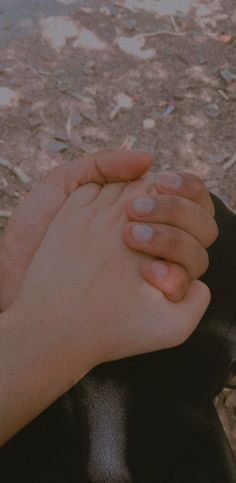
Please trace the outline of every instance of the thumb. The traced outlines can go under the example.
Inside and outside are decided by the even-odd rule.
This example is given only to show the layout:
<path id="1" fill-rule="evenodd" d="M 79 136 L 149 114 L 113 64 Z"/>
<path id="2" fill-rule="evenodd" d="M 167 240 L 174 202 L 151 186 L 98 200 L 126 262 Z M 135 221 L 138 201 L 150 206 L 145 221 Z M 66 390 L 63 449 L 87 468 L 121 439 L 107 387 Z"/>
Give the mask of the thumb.
<path id="1" fill-rule="evenodd" d="M 138 178 L 147 172 L 150 167 L 152 160 L 151 156 L 147 153 L 140 151 L 112 150 L 99 150 L 99 151 L 83 159 L 76 160 L 70 163 L 63 164 L 48 174 L 45 180 L 62 188 L 66 191 L 67 195 L 69 195 L 77 188 L 82 185 L 92 182 L 102 184 L 113 182 L 118 182 L 131 181 Z"/>
<path id="2" fill-rule="evenodd" d="M 164 340 L 164 347 L 175 347 L 185 342 L 192 334 L 198 325 L 207 309 L 210 302 L 211 296 L 209 288 L 202 282 L 197 280 L 191 283 L 188 291 L 185 297 L 181 302 L 173 303 L 166 299 L 168 319 L 168 335 L 169 333 L 168 345 Z"/>
<path id="3" fill-rule="evenodd" d="M 0 248 L 0 268 L 5 274 L 5 287 L 9 278 L 11 297 L 15 294 L 22 282 L 26 271 L 36 251 L 39 247 L 50 224 L 64 204 L 68 196 L 78 187 L 90 182 L 105 183 L 119 181 L 130 181 L 143 175 L 149 168 L 152 160 L 149 154 L 140 151 L 102 150 L 84 159 L 79 159 L 72 162 L 63 164 L 46 175 L 21 203 L 17 207 L 7 226 Z"/>
<path id="4" fill-rule="evenodd" d="M 110 182 L 121 181 L 130 181 L 141 176 L 149 169 L 151 162 L 151 158 L 147 153 L 136 151 L 108 150 L 101 150 L 84 159 L 79 159 L 70 163 L 65 163 L 48 173 L 29 194 L 17 207 L 13 215 L 9 221 L 5 234 L 8 250 L 14 249 L 14 242 L 18 242 L 17 248 L 22 261 L 24 260 L 24 254 L 27 250 L 27 258 L 32 257 L 39 246 L 47 230 L 50 223 L 62 207 L 69 195 L 78 187 L 88 183 L 93 182 L 102 184 Z"/>

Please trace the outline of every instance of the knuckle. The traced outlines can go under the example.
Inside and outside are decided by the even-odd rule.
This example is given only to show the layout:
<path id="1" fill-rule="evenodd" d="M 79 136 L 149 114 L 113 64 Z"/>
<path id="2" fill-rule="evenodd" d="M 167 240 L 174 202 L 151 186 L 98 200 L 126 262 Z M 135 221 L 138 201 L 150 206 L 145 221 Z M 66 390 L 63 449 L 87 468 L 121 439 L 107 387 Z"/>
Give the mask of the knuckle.
<path id="1" fill-rule="evenodd" d="M 199 270 L 200 274 L 199 276 L 203 275 L 208 270 L 209 264 L 209 256 L 207 250 L 203 249 L 201 255 L 201 264 L 199 264 Z"/>
<path id="2" fill-rule="evenodd" d="M 207 248 L 209 247 L 215 242 L 219 235 L 219 229 L 217 224 L 213 218 L 209 218 L 207 222 L 205 233 L 204 232 L 205 240 L 204 247 Z"/>
<path id="3" fill-rule="evenodd" d="M 181 205 L 181 198 L 176 196 L 166 196 L 166 213 L 168 217 L 168 219 L 173 220 L 177 220 L 179 216 Z"/>
<path id="4" fill-rule="evenodd" d="M 191 190 L 196 196 L 200 196 L 203 192 L 207 191 L 207 189 L 205 185 L 201 179 L 197 176 L 192 174 L 189 179 L 189 186 Z"/>
<path id="5" fill-rule="evenodd" d="M 181 295 L 181 294 L 185 293 L 189 281 L 188 276 L 184 268 L 180 266 L 176 265 L 175 267 L 173 264 L 171 274 L 167 283 L 167 290 L 169 293 Z"/>
<path id="6" fill-rule="evenodd" d="M 168 244 L 170 249 L 172 253 L 175 253 L 176 251 L 179 247 L 180 243 L 180 236 L 178 230 L 168 227 L 167 229 L 166 227 L 166 235 L 168 240 Z"/>
<path id="7" fill-rule="evenodd" d="M 219 236 L 219 228 L 215 220 L 213 220 L 212 233 L 212 243 L 216 241 Z"/>

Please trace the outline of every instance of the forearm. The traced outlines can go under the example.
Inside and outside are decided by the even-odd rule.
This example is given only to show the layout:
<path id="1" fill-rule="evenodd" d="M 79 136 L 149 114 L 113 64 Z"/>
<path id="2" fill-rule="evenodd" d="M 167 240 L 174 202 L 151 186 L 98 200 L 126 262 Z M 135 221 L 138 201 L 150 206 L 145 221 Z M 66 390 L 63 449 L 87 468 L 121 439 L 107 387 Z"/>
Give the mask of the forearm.
<path id="1" fill-rule="evenodd" d="M 57 325 L 54 321 L 46 320 L 37 320 L 23 316 L 15 310 L 10 310 L 0 315 L 0 436 L 0 447 L 13 436 L 82 378 L 86 373 L 84 361 L 86 355 L 77 344 L 77 352 L 75 343 L 66 331 L 66 324 Z"/>

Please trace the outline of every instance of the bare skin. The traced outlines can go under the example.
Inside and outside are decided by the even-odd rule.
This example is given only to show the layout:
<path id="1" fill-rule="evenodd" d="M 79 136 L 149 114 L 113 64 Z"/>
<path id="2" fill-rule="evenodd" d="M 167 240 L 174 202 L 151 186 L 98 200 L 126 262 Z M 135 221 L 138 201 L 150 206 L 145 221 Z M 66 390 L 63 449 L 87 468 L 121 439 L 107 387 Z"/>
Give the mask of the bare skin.
<path id="1" fill-rule="evenodd" d="M 16 298 L 34 254 L 40 245 L 50 223 L 73 191 L 79 187 L 89 182 L 106 183 L 120 181 L 128 182 L 140 177 L 148 171 L 152 162 L 150 154 L 137 151 L 131 151 L 108 150 L 98 152 L 88 158 L 63 165 L 49 173 L 32 191 L 16 209 L 10 220 L 3 238 L 0 242 L 0 278 L 1 282 L 0 299 L 0 310 L 8 309 Z M 214 208 L 208 192 L 201 180 L 195 176 L 185 173 L 181 173 L 182 185 L 177 187 L 173 181 L 171 186 L 169 174 L 163 173 L 156 177 L 155 190 L 151 191 L 155 200 L 156 206 L 150 215 L 137 216 L 132 208 L 130 199 L 127 204 L 127 215 L 131 221 L 149 222 L 174 226 L 193 235 L 206 248 L 217 238 L 217 227 L 214 221 Z M 150 266 L 141 267 L 143 277 L 156 287 L 164 291 L 167 297 L 174 301 L 179 301 L 184 297 L 190 281 L 190 274 L 180 265 L 168 261 L 167 267 L 168 271 L 164 278 L 150 271 Z M 127 229 L 124 239 L 128 247 L 156 256 L 158 243 L 135 244 Z M 187 250 L 194 265 L 199 265 L 198 256 L 193 257 L 188 246 Z M 195 271 L 193 266 L 191 272 Z"/>
<path id="2" fill-rule="evenodd" d="M 9 231 L 10 253 L 16 256 L 9 266 L 11 270 L 7 272 L 5 263 L 5 273 L 8 277 L 8 309 L 0 316 L 1 346 L 0 384 L 1 388 L 0 417 L 1 436 L 0 445 L 5 442 L 99 363 L 180 344 L 192 333 L 207 307 L 210 297 L 208 288 L 200 282 L 190 282 L 190 275 L 185 289 L 186 295 L 182 302 L 174 304 L 152 286 L 178 279 L 178 269 L 191 272 L 194 268 L 185 258 L 181 243 L 177 246 L 173 260 L 168 262 L 169 274 L 157 283 L 158 277 L 150 277 L 150 259 L 146 253 L 154 255 L 160 242 L 135 245 L 131 251 L 122 241 L 122 231 L 125 243 L 130 244 L 130 228 L 125 211 L 125 205 L 131 219 L 135 216 L 130 207 L 130 199 L 154 193 L 156 202 L 160 196 L 155 193 L 161 181 L 149 176 L 128 185 L 122 183 L 99 185 L 93 183 L 70 191 L 59 205 L 59 196 L 66 193 L 58 183 L 55 192 L 55 203 L 50 205 L 51 214 L 45 204 L 37 212 L 37 218 L 29 215 L 31 209 L 37 209 L 37 204 L 42 198 L 39 191 L 31 194 L 31 204 L 26 201 L 17 218 L 17 211 L 15 216 L 16 230 Z M 191 229 L 184 215 L 184 224 L 174 216 L 174 223 L 183 237 L 191 237 L 197 259 L 205 272 L 208 263 L 203 246 L 191 233 Z M 197 191 L 201 206 L 200 213 L 210 211 L 204 226 L 205 244 L 216 236 L 216 229 L 209 223 L 212 218 L 212 207 L 205 188 Z M 27 272 L 27 267 L 33 256 L 33 243 L 26 245 L 24 264 L 17 264 L 17 251 L 24 240 L 32 240 L 32 223 L 35 227 L 33 240 L 35 256 Z M 164 239 L 169 247 L 165 253 L 168 261 L 170 257 L 172 242 L 172 231 L 166 228 Z M 152 214 L 152 222 L 157 230 L 160 225 L 160 213 L 154 210 Z M 170 223 L 170 213 L 167 204 L 163 212 L 165 223 Z M 9 273 L 15 274 L 12 285 Z M 186 180 L 181 189 L 186 191 Z M 152 257 L 152 263 L 161 263 Z M 206 234 L 210 224 L 208 240 Z M 183 213 L 189 213 L 185 206 Z M 21 235 L 13 240 L 17 233 Z M 172 272 L 176 266 L 177 272 Z"/>

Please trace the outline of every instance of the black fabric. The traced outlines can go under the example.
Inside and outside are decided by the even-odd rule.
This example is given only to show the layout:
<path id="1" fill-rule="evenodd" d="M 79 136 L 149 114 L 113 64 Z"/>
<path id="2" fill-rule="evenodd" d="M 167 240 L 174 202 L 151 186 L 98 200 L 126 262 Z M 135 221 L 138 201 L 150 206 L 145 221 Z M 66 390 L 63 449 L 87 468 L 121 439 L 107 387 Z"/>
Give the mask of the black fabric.
<path id="1" fill-rule="evenodd" d="M 0 450 L 0 480 L 4 483 L 20 481 L 27 483 L 132 483 L 236 483 L 236 468 L 235 461 L 213 404 L 213 399 L 222 388 L 236 361 L 236 304 L 235 289 L 236 267 L 236 216 L 225 207 L 221 201 L 213 196 L 220 230 L 220 237 L 210 250 L 210 267 L 205 277 L 212 293 L 211 305 L 192 337 L 184 344 L 177 348 L 130 358 L 98 366 L 86 376 L 73 388 L 37 418 Z"/>

